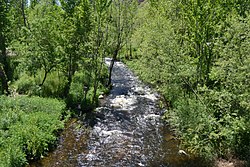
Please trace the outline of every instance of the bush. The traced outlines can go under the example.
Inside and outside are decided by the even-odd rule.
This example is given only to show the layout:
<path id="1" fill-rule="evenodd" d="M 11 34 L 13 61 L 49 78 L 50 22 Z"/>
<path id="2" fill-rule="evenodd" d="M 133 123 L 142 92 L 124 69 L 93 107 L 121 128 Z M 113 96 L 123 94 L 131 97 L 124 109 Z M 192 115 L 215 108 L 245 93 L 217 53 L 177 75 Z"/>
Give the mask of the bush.
<path id="1" fill-rule="evenodd" d="M 22 96 L 18 96 L 14 98 L 7 97 L 3 96 L 0 96 L 0 111 L 4 111 L 4 109 L 17 109 L 28 113 L 29 112 L 37 112 L 41 111 L 44 112 L 49 113 L 53 112 L 58 113 L 62 112 L 65 108 L 65 103 L 56 99 L 49 98 L 33 97 Z"/>
<path id="2" fill-rule="evenodd" d="M 91 76 L 90 76 L 85 73 L 80 72 L 76 72 L 72 80 L 72 82 L 70 88 L 68 101 L 68 105 L 72 107 L 76 107 L 84 101 L 85 97 L 84 86 L 86 89 L 86 94 L 89 91 L 91 83 Z M 90 100 L 89 98 L 88 100 Z"/>
<path id="3" fill-rule="evenodd" d="M 107 92 L 107 88 L 105 88 L 104 83 L 105 85 L 106 74 L 107 76 L 106 70 L 103 70 L 102 74 L 100 76 L 100 80 L 97 91 L 97 99 L 93 102 L 93 83 L 92 84 L 93 76 L 88 75 L 88 72 L 84 73 L 85 72 L 76 72 L 73 78 L 70 89 L 69 96 L 67 100 L 68 105 L 75 110 L 78 105 L 81 105 L 81 108 L 87 111 L 94 109 L 96 102 L 97 100 L 98 102 L 98 96 L 102 93 L 103 93 Z M 84 88 L 85 87 L 86 89 L 86 93 L 85 91 Z M 85 96 L 85 92 L 86 94 L 86 98 Z"/>
<path id="4" fill-rule="evenodd" d="M 67 80 L 65 76 L 61 73 L 57 71 L 52 71 L 54 72 L 49 73 L 44 84 L 41 88 L 40 93 L 39 95 L 43 97 L 63 97 L 65 85 L 67 84 Z M 37 76 L 36 81 L 37 85 L 41 84 L 42 80 L 44 75 L 43 72 L 39 72 Z M 38 95 L 37 93 L 36 95 Z"/>
<path id="5" fill-rule="evenodd" d="M 67 80 L 66 79 L 62 74 L 57 71 L 52 71 L 54 72 L 49 73 L 43 86 L 39 86 L 42 82 L 44 74 L 42 71 L 39 71 L 36 76 L 36 77 L 31 76 L 25 73 L 23 73 L 19 79 L 13 83 L 12 87 L 20 94 L 31 95 L 36 95 L 44 97 L 63 97 L 64 90 L 66 83 Z"/>
<path id="6" fill-rule="evenodd" d="M 26 166 L 28 159 L 39 158 L 48 152 L 49 148 L 54 145 L 57 139 L 56 132 L 63 128 L 64 123 L 61 119 L 65 111 L 65 104 L 62 102 L 55 99 L 47 99 L 36 97 L 19 96 L 15 98 L 0 96 L 0 153 L 0 166 L 12 167 L 13 166 Z"/>
<path id="7" fill-rule="evenodd" d="M 241 133 L 246 130 L 247 123 L 244 117 L 240 117 L 235 113 L 231 112 L 226 109 L 225 105 L 230 106 L 230 104 L 223 103 L 219 100 L 216 102 L 210 99 L 214 98 L 218 98 L 210 93 L 210 96 L 202 96 L 209 97 L 210 101 L 201 97 L 202 101 L 195 98 L 181 99 L 174 104 L 175 108 L 166 113 L 165 117 L 166 116 L 175 127 L 184 147 L 188 148 L 191 153 L 211 159 L 217 156 L 225 156 L 231 154 L 235 154 L 237 149 L 239 151 L 239 145 L 241 142 L 241 135 L 247 132 Z M 220 106 L 222 110 L 218 116 L 218 108 L 216 109 L 210 105 L 216 106 Z M 245 148 L 249 146 L 246 144 Z M 247 131 L 249 132 L 249 128 Z"/>
<path id="8" fill-rule="evenodd" d="M 22 74 L 21 75 L 20 79 L 19 79 L 13 83 L 13 86 L 19 94 L 25 94 L 29 95 L 30 94 L 34 94 L 34 90 L 36 89 L 36 85 L 35 78 L 24 73 Z"/>

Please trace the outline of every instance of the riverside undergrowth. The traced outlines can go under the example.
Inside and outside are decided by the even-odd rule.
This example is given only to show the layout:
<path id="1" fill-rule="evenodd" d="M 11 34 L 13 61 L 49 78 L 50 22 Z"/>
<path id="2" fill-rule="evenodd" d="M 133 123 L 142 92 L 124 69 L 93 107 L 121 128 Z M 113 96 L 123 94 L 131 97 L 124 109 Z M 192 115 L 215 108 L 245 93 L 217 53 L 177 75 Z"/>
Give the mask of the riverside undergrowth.
<path id="1" fill-rule="evenodd" d="M 61 117 L 66 113 L 65 107 L 65 103 L 61 101 L 54 99 L 43 98 L 37 97 L 32 97 L 22 96 L 12 97 L 0 96 L 0 166 L 2 167 L 25 166 L 29 160 L 42 157 L 44 155 L 56 144 L 57 138 L 57 132 L 64 127 L 64 122 Z"/>
<path id="2" fill-rule="evenodd" d="M 250 130 L 248 121 L 249 115 L 245 113 L 241 115 L 239 110 L 228 110 L 233 108 L 233 104 L 235 99 L 231 99 L 233 95 L 225 91 L 219 92 L 211 90 L 206 88 L 206 93 L 200 94 L 198 99 L 195 95 L 188 95 L 184 96 L 184 91 L 182 96 L 173 93 L 174 101 L 167 100 L 167 96 L 171 96 L 172 92 L 168 92 L 167 86 L 163 84 L 155 84 L 150 81 L 152 79 L 147 79 L 147 73 L 150 73 L 151 69 L 147 68 L 143 68 L 143 74 L 141 73 L 142 68 L 138 69 L 141 60 L 134 60 L 126 63 L 145 81 L 152 85 L 164 98 L 168 108 L 163 118 L 170 124 L 181 142 L 181 147 L 190 153 L 196 156 L 202 157 L 209 161 L 215 158 L 221 157 L 228 159 L 236 155 L 238 158 L 247 160 L 249 153 L 249 136 Z"/>
<path id="3" fill-rule="evenodd" d="M 249 102 L 249 93 L 250 89 L 249 84 L 249 64 L 250 58 L 249 54 L 250 38 L 249 33 L 250 19 L 249 14 L 242 14 L 237 7 L 237 2 L 232 2 L 227 8 L 219 2 L 213 3 L 209 1 L 191 1 L 186 3 L 182 2 L 178 4 L 170 0 L 168 1 L 159 1 L 157 4 L 153 1 L 145 2 L 138 10 L 136 25 L 136 30 L 133 34 L 132 41 L 134 50 L 133 57 L 130 61 L 126 61 L 130 68 L 132 68 L 141 79 L 153 86 L 156 90 L 162 94 L 168 106 L 165 118 L 175 129 L 183 147 L 191 153 L 205 158 L 211 160 L 218 157 L 228 159 L 233 156 L 246 160 L 250 155 L 250 145 Z"/>

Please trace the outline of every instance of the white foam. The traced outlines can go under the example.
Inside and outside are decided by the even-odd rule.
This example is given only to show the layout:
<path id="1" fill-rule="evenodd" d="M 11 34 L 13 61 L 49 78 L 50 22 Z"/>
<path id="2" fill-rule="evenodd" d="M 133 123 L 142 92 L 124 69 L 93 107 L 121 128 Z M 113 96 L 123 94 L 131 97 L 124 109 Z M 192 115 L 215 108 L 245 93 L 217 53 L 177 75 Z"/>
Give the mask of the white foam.
<path id="1" fill-rule="evenodd" d="M 136 97 L 137 96 L 128 96 L 120 95 L 122 96 L 117 96 L 116 98 L 111 100 L 111 106 L 114 108 L 120 108 L 126 110 L 133 110 L 135 107 L 132 105 L 135 104 L 137 102 Z"/>

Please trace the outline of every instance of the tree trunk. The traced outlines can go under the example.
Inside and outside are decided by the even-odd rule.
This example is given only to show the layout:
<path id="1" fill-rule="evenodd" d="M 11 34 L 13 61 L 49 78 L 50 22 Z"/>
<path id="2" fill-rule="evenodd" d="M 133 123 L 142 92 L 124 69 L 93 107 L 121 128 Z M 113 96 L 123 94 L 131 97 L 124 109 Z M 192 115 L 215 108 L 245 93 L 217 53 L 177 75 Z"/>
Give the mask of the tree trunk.
<path id="1" fill-rule="evenodd" d="M 96 104 L 96 98 L 98 97 L 96 95 L 97 94 L 97 86 L 98 86 L 98 81 L 97 80 L 98 80 L 97 76 L 95 76 L 95 78 L 94 79 L 95 81 L 94 81 L 94 90 L 93 90 L 92 104 L 94 104 L 95 106 L 98 105 Z M 96 75 L 96 74 L 95 74 Z"/>
<path id="2" fill-rule="evenodd" d="M 72 75 L 70 71 L 68 73 L 67 79 L 67 83 L 64 90 L 64 97 L 68 97 L 71 85 L 72 81 Z"/>
<path id="3" fill-rule="evenodd" d="M 21 9 L 23 20 L 24 26 L 29 28 L 29 23 L 28 25 L 27 19 L 25 13 L 25 7 L 24 0 L 22 0 L 21 3 Z"/>
<path id="4" fill-rule="evenodd" d="M 64 90 L 64 97 L 68 97 L 70 89 L 70 88 L 72 81 L 72 74 L 73 76 L 72 71 L 72 65 L 73 67 L 72 62 L 72 54 L 70 54 L 69 57 L 69 62 L 67 74 L 67 83 Z"/>
<path id="5" fill-rule="evenodd" d="M 132 59 L 133 58 L 132 53 L 133 55 L 132 50 L 132 45 L 130 41 L 129 54 L 129 59 Z"/>
<path id="6" fill-rule="evenodd" d="M 4 69 L 0 63 L 0 76 L 2 88 L 1 93 L 4 94 L 5 94 L 5 91 L 8 96 L 10 93 L 8 87 L 8 83 L 7 78 L 5 74 Z"/>
<path id="7" fill-rule="evenodd" d="M 4 91 L 8 94 L 10 94 L 8 87 L 8 83 L 10 72 L 10 66 L 7 59 L 6 46 L 5 41 L 5 37 L 1 35 L 0 38 L 0 77 L 2 84 L 2 93 L 4 93 Z"/>
<path id="8" fill-rule="evenodd" d="M 49 72 L 45 70 L 44 78 L 43 79 L 41 84 L 39 85 L 40 87 L 43 86 L 44 83 L 47 77 L 47 75 Z"/>
<path id="9" fill-rule="evenodd" d="M 46 68 L 46 65 L 44 68 L 44 73 L 45 71 L 44 77 L 42 83 L 38 86 L 43 86 L 43 85 L 47 78 L 47 76 L 53 69 L 54 67 L 55 69 L 56 65 L 52 65 L 50 68 Z"/>
<path id="10" fill-rule="evenodd" d="M 108 85 L 107 83 L 108 87 L 111 87 L 111 83 L 112 79 L 111 81 L 113 66 L 114 66 L 114 62 L 116 61 L 119 50 L 119 48 L 117 48 L 114 52 L 113 57 L 111 61 L 110 68 L 109 67 L 109 72 Z"/>

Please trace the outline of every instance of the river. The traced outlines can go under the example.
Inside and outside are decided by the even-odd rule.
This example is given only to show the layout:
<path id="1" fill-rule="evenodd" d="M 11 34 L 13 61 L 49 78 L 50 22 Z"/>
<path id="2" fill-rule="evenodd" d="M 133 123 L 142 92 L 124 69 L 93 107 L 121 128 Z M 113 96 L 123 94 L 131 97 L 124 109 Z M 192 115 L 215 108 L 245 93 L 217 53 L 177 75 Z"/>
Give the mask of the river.
<path id="1" fill-rule="evenodd" d="M 158 104 L 160 96 L 149 87 L 141 82 L 122 62 L 116 62 L 113 69 L 112 82 L 113 88 L 100 107 L 95 110 L 95 117 L 91 122 L 91 126 L 86 126 L 86 122 L 79 119 L 70 119 L 61 135 L 57 149 L 52 152 L 41 160 L 30 164 L 29 167 L 92 167 L 138 167 L 142 166 L 155 167 L 186 167 L 205 166 L 197 160 L 190 157 L 193 156 L 185 155 L 179 147 L 179 142 L 174 136 L 171 130 L 161 118 L 164 110 L 159 108 Z M 110 59 L 105 59 L 107 65 L 110 63 Z"/>

